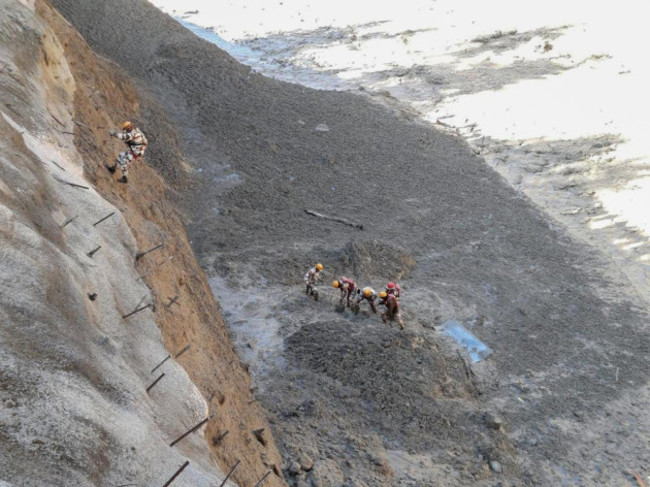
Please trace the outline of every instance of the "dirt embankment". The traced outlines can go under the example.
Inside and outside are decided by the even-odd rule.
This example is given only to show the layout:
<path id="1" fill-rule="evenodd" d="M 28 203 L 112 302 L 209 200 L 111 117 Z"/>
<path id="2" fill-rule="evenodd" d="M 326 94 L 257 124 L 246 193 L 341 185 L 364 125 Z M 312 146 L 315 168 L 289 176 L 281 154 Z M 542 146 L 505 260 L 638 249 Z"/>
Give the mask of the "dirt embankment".
<path id="1" fill-rule="evenodd" d="M 95 55 L 76 30 L 45 0 L 33 2 L 3 2 L 3 109 L 2 132 L 7 144 L 1 182 L 3 213 L 11 224 L 3 228 L 3 268 L 14 275 L 26 262 L 19 252 L 36 254 L 21 281 L 34 272 L 47 288 L 43 303 L 27 305 L 13 296 L 19 285 L 4 281 L 2 355 L 7 367 L 0 375 L 0 386 L 9 393 L 14 414 L 0 414 L 3 471 L 0 479 L 35 486 L 49 470 L 49 456 L 34 457 L 32 467 L 27 459 L 50 440 L 48 427 L 28 448 L 22 445 L 34 415 L 39 414 L 35 398 L 33 411 L 20 418 L 30 394 L 49 394 L 51 407 L 40 419 L 48 424 L 69 425 L 69 437 L 62 433 L 54 440 L 62 456 L 55 474 L 77 478 L 69 472 L 79 470 L 81 484 L 88 474 L 98 485 L 121 478 L 151 484 L 177 468 L 172 460 L 157 459 L 155 463 L 146 455 L 176 451 L 163 446 L 207 415 L 212 416 L 205 429 L 205 442 L 192 439 L 180 451 L 193 451 L 212 483 L 223 473 L 242 460 L 232 479 L 240 485 L 253 485 L 270 470 L 266 485 L 282 486 L 282 462 L 262 409 L 250 393 L 250 378 L 234 350 L 217 306 L 188 241 L 183 220 L 175 208 L 165 183 L 146 163 L 134 164 L 128 186 L 118 184 L 104 168 L 122 148 L 107 132 L 128 118 L 138 122 L 139 104 L 133 84 L 119 67 Z M 96 406 L 71 416 L 60 398 L 68 391 L 61 376 L 52 371 L 50 381 L 29 382 L 26 365 L 20 379 L 19 358 L 30 350 L 30 366 L 46 370 L 54 359 L 65 365 L 70 384 L 79 373 L 92 382 L 87 393 Z M 147 127 L 153 155 L 161 163 L 177 169 L 182 159 L 172 126 L 161 116 L 159 125 Z M 158 376 L 149 371 L 169 353 L 173 357 L 188 345 L 190 349 L 158 370 L 167 374 L 145 400 L 131 389 L 133 376 L 150 383 Z M 86 441 L 72 432 L 101 421 L 112 425 L 102 429 L 87 458 L 70 443 Z M 36 232 L 29 247 L 26 251 L 12 240 L 23 225 L 26 232 Z M 101 206 L 115 215 L 96 226 L 87 222 Z M 105 241 L 93 255 L 80 256 L 79 249 L 97 242 L 99 231 Z M 191 468 L 182 483 L 202 486 L 207 480 Z M 40 351 L 39 337 L 48 337 L 61 357 Z M 32 321 L 41 325 L 29 340 L 20 324 Z M 142 304 L 152 305 L 126 322 L 119 318 Z M 127 461 L 123 456 L 128 449 L 120 444 L 139 438 Z M 164 247 L 134 261 L 135 255 L 162 243 Z M 86 390 L 67 399 L 83 405 Z M 95 341 L 110 350 L 108 357 L 95 350 Z M 60 184 L 73 193 L 60 195 L 52 189 Z M 166 417 L 187 409 L 193 416 Z M 60 235 L 73 230 L 84 234 L 74 238 Z M 139 422 L 129 415 L 133 409 L 144 418 Z M 64 185 L 64 179 L 91 189 Z M 160 433 L 148 423 L 163 422 Z M 115 429 L 121 429 L 125 437 L 114 439 Z M 114 366 L 113 361 L 125 361 L 129 365 Z M 155 340 L 161 332 L 164 348 Z M 102 403 L 94 394 L 107 395 Z M 58 227 L 69 218 L 65 230 Z"/>
<path id="2" fill-rule="evenodd" d="M 229 300 L 229 328 L 258 375 L 259 397 L 270 412 L 286 457 L 291 458 L 306 452 L 315 460 L 312 474 L 296 469 L 294 484 L 338 485 L 492 485 L 501 481 L 519 484 L 570 485 L 579 477 L 585 485 L 622 483 L 628 479 L 610 445 L 618 445 L 631 469 L 648 464 L 639 432 L 648 427 L 637 397 L 647 397 L 647 307 L 627 289 L 625 279 L 598 253 L 576 241 L 508 185 L 459 139 L 348 93 L 323 92 L 269 80 L 240 65 L 217 48 L 197 38 L 146 2 L 57 0 L 55 4 L 70 18 L 94 47 L 124 67 L 162 105 L 179 130 L 179 142 L 199 182 L 181 193 L 189 215 L 192 245 L 211 274 L 214 291 Z M 309 265 L 322 260 L 329 278 L 346 272 L 377 288 L 403 271 L 404 311 L 408 331 L 403 335 L 382 326 L 377 317 L 335 314 L 327 299 L 317 305 L 298 293 L 300 278 Z M 465 371 L 454 347 L 432 326 L 448 317 L 462 321 L 495 351 L 488 360 Z M 307 215 L 305 208 L 363 223 L 364 231 Z M 621 426 L 603 436 L 603 428 L 619 410 Z M 144 110 L 147 123 L 157 123 L 152 111 Z M 501 421 L 488 420 L 494 411 Z"/>

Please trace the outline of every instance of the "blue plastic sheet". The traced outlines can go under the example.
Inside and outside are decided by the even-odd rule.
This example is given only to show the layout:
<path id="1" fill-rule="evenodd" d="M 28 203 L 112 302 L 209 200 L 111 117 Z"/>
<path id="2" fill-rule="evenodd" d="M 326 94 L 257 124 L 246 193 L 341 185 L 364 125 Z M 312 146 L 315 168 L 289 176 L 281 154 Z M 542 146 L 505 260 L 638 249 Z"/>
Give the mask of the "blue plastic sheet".
<path id="1" fill-rule="evenodd" d="M 482 342 L 461 324 L 454 320 L 448 320 L 441 325 L 442 331 L 452 338 L 460 345 L 467 350 L 473 363 L 479 362 L 488 357 L 493 352 L 487 345 Z"/>

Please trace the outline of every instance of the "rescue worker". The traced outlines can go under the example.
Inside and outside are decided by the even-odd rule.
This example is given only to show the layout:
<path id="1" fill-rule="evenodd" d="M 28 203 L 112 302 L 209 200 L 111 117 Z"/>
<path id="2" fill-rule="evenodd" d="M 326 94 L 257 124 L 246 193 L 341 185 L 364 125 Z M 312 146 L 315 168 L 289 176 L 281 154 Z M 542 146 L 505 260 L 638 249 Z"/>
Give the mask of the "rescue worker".
<path id="1" fill-rule="evenodd" d="M 386 293 L 390 295 L 395 295 L 395 297 L 399 299 L 400 297 L 401 289 L 400 285 L 393 282 L 388 282 L 385 289 Z"/>
<path id="2" fill-rule="evenodd" d="M 340 300 L 340 304 L 343 304 L 344 299 L 347 299 L 347 307 L 350 307 L 350 299 L 356 289 L 356 285 L 355 281 L 349 278 L 343 276 L 337 280 L 333 281 L 332 286 L 335 288 L 340 289 L 341 295 Z"/>
<path id="3" fill-rule="evenodd" d="M 368 302 L 373 313 L 376 314 L 377 310 L 375 303 L 377 299 L 377 293 L 373 288 L 369 287 L 365 287 L 363 290 L 359 289 L 357 291 L 357 297 L 355 305 L 355 313 L 359 312 L 361 302 L 364 300 L 368 301 Z"/>
<path id="4" fill-rule="evenodd" d="M 402 330 L 405 328 L 399 310 L 400 304 L 395 294 L 388 294 L 385 290 L 379 293 L 379 304 L 385 306 L 385 311 L 381 313 L 382 322 L 389 326 L 389 322 L 396 321 Z"/>
<path id="5" fill-rule="evenodd" d="M 304 279 L 306 286 L 306 294 L 314 296 L 315 301 L 318 301 L 318 291 L 316 287 L 316 283 L 322 278 L 320 273 L 323 269 L 323 265 L 321 263 L 317 263 L 315 266 L 308 270 L 304 277 Z"/>
<path id="6" fill-rule="evenodd" d="M 114 173 L 118 164 L 121 170 L 122 176 L 117 182 L 128 183 L 128 164 L 143 157 L 147 146 L 147 140 L 143 133 L 128 120 L 122 126 L 122 131 L 110 130 L 110 135 L 124 141 L 128 148 L 125 152 L 120 152 L 114 165 L 105 167 L 112 173 Z"/>

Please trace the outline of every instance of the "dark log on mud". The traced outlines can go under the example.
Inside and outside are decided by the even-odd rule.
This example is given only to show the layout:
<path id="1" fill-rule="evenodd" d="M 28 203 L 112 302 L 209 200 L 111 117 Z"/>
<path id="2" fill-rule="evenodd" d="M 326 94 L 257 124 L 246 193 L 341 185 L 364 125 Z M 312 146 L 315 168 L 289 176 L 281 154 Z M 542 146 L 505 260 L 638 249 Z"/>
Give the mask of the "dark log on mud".
<path id="1" fill-rule="evenodd" d="M 356 228 L 363 231 L 363 225 L 352 222 L 342 218 L 325 215 L 319 213 L 314 211 L 305 209 L 305 213 L 315 217 L 337 222 Z"/>

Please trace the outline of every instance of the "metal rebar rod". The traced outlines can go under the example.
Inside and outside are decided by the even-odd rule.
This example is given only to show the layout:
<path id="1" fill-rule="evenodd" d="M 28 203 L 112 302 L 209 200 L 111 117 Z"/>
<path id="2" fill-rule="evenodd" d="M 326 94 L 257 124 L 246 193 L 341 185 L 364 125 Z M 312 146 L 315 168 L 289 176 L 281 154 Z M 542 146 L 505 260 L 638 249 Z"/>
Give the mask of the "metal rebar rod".
<path id="1" fill-rule="evenodd" d="M 67 181 L 58 179 L 57 180 L 63 184 L 87 190 L 91 189 L 90 188 L 86 186 L 81 185 Z"/>
<path id="2" fill-rule="evenodd" d="M 146 389 L 146 393 L 148 393 L 165 375 L 165 373 L 163 373 Z"/>
<path id="3" fill-rule="evenodd" d="M 219 486 L 220 487 L 224 487 L 226 483 L 232 475 L 241 462 L 241 461 L 239 458 L 236 463 L 231 469 L 223 481 Z"/>
<path id="4" fill-rule="evenodd" d="M 187 461 L 174 473 L 174 475 L 162 486 L 164 487 L 168 487 L 182 472 L 189 464 L 191 462 Z"/>
<path id="5" fill-rule="evenodd" d="M 155 372 L 158 368 L 162 366 L 165 362 L 171 358 L 171 355 L 167 355 L 158 365 L 151 370 L 151 373 Z"/>
<path id="6" fill-rule="evenodd" d="M 58 119 L 57 117 L 50 113 L 51 117 L 62 126 L 65 127 L 65 124 Z"/>
<path id="7" fill-rule="evenodd" d="M 191 345 L 192 344 L 188 344 L 181 350 L 176 354 L 174 358 L 177 359 L 187 351 L 190 349 Z"/>
<path id="8" fill-rule="evenodd" d="M 147 295 L 144 295 L 137 304 L 134 308 L 135 309 L 139 307 L 140 307 L 140 306 L 144 301 L 146 299 Z"/>
<path id="9" fill-rule="evenodd" d="M 184 438 L 190 434 L 197 430 L 215 416 L 213 414 L 203 420 L 189 430 L 172 442 L 169 446 L 172 447 Z"/>
<path id="10" fill-rule="evenodd" d="M 78 218 L 78 214 L 77 216 L 72 217 L 66 220 L 60 227 L 61 228 L 63 228 L 73 221 Z"/>
<path id="11" fill-rule="evenodd" d="M 63 171 L 65 172 L 66 171 L 65 168 L 64 168 L 55 161 L 53 160 L 49 161 L 51 162 L 58 167 Z"/>
<path id="12" fill-rule="evenodd" d="M 168 298 L 170 299 L 169 303 L 165 304 L 165 307 L 168 308 L 169 308 L 178 301 L 179 297 L 178 295 L 177 295 L 172 298 Z"/>
<path id="13" fill-rule="evenodd" d="M 271 474 L 271 471 L 268 471 L 259 481 L 254 487 L 261 487 L 261 486 L 269 475 Z"/>
<path id="14" fill-rule="evenodd" d="M 165 244 L 163 243 L 161 243 L 143 252 L 138 252 L 135 257 L 136 261 L 143 257 L 143 256 L 156 250 L 160 248 Z"/>
<path id="15" fill-rule="evenodd" d="M 92 128 L 87 125 L 83 123 L 76 120 L 73 120 L 73 124 L 74 123 L 80 126 L 85 127 L 89 129 Z"/>
<path id="16" fill-rule="evenodd" d="M 87 253 L 87 256 L 91 258 L 93 257 L 93 255 L 101 249 L 101 245 L 99 245 L 99 246 Z"/>
<path id="17" fill-rule="evenodd" d="M 213 445 L 217 445 L 229 434 L 229 430 L 226 430 L 225 432 L 221 434 L 217 437 L 213 438 Z"/>
<path id="18" fill-rule="evenodd" d="M 152 305 L 151 303 L 137 309 L 126 315 L 122 316 L 123 320 L 124 319 L 130 316 L 143 310 L 151 307 Z"/>
<path id="19" fill-rule="evenodd" d="M 93 224 L 93 226 L 95 226 L 109 218 L 115 214 L 114 210 L 113 212 L 112 212 L 98 221 Z"/>

